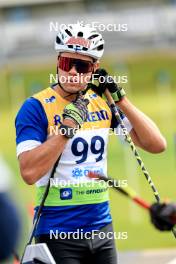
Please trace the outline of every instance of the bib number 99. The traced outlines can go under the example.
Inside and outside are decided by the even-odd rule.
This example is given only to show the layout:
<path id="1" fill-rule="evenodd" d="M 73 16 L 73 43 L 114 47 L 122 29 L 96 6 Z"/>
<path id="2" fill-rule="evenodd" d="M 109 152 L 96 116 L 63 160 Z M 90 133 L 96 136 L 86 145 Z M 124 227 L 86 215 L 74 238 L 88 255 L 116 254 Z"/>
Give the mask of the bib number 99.
<path id="1" fill-rule="evenodd" d="M 95 157 L 95 161 L 97 162 L 103 159 L 103 155 L 104 151 L 105 143 L 103 138 L 99 136 L 95 136 L 91 138 L 90 146 L 89 146 L 88 142 L 85 139 L 81 137 L 77 137 L 73 142 L 71 148 L 73 155 L 80 157 L 81 157 L 80 159 L 76 160 L 76 163 L 79 164 L 85 161 L 86 161 L 88 154 L 89 147 L 90 149 L 90 151 L 94 154 L 99 156 Z M 81 147 L 81 151 L 80 149 Z"/>

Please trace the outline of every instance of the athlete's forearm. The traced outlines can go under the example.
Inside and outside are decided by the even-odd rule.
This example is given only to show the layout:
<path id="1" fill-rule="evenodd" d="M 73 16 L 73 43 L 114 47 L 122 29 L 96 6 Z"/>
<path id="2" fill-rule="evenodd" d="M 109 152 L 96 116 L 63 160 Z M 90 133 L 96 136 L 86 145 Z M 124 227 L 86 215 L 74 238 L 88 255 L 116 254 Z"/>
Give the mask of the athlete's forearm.
<path id="1" fill-rule="evenodd" d="M 20 167 L 21 174 L 24 180 L 27 184 L 33 184 L 47 173 L 53 166 L 62 152 L 63 152 L 65 145 L 69 139 L 64 136 L 59 134 L 53 136 L 46 141 L 42 144 L 34 149 L 24 152 L 23 153 L 19 155 L 19 159 Z M 67 121 L 65 124 L 69 125 Z"/>
<path id="2" fill-rule="evenodd" d="M 131 123 L 133 127 L 135 134 L 135 143 L 143 149 L 153 153 L 158 153 L 164 151 L 166 148 L 166 141 L 164 137 L 162 135 L 160 131 L 153 121 L 138 109 L 125 97 L 119 102 L 118 101 L 118 105 L 127 117 Z"/>
<path id="3" fill-rule="evenodd" d="M 21 174 L 25 182 L 29 184 L 33 184 L 48 172 L 52 167 L 62 152 L 67 141 L 67 138 L 61 135 L 55 135 L 39 146 L 29 151 L 23 152 L 23 153 L 19 155 L 20 168 Z"/>

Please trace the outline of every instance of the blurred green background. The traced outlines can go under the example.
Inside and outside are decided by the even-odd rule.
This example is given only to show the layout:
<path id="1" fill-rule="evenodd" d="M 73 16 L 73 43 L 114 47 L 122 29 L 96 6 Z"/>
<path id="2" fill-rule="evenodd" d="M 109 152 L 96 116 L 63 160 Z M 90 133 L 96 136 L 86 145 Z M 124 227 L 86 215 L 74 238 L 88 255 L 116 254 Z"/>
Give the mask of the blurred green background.
<path id="1" fill-rule="evenodd" d="M 147 168 L 161 195 L 162 199 L 176 200 L 175 182 L 176 156 L 176 143 L 174 139 L 176 135 L 176 76 L 175 72 L 176 58 L 172 53 L 163 54 L 159 52 L 144 54 L 132 55 L 122 59 L 116 55 L 103 58 L 101 66 L 106 68 L 113 75 L 128 75 L 128 83 L 123 85 L 130 100 L 140 109 L 155 121 L 166 138 L 168 145 L 167 150 L 161 154 L 151 154 L 140 150 L 141 155 Z M 28 186 L 21 180 L 16 157 L 15 134 L 14 122 L 16 114 L 21 104 L 27 97 L 40 90 L 49 86 L 49 73 L 55 74 L 55 61 L 51 62 L 47 64 L 30 64 L 26 66 L 22 64 L 9 65 L 3 68 L 0 72 L 0 83 L 1 91 L 0 95 L 1 115 L 1 124 L 0 151 L 14 175 L 12 192 L 21 212 L 24 230 L 23 235 L 23 242 L 27 237 L 32 220 L 29 214 L 29 206 L 34 203 L 35 197 L 35 192 L 34 187 Z M 146 211 L 138 207 L 126 198 L 110 189 L 111 205 L 115 232 L 128 232 L 128 240 L 116 240 L 119 249 L 124 250 L 175 247 L 175 240 L 171 233 L 161 233 L 155 229 L 150 223 L 149 215 Z M 127 179 L 130 186 L 134 188 L 140 196 L 150 202 L 154 202 L 154 197 L 130 150 L 129 146 L 119 141 L 115 136 L 110 137 L 108 164 L 108 171 L 111 176 L 118 179 Z"/>
<path id="2" fill-rule="evenodd" d="M 0 167 L 1 177 L 5 181 L 8 174 L 12 175 L 10 192 L 20 211 L 23 225 L 23 230 L 19 250 L 21 254 L 27 240 L 32 223 L 31 208 L 34 204 L 35 198 L 35 188 L 25 184 L 21 178 L 16 157 L 15 132 L 14 122 L 18 110 L 26 98 L 50 85 L 50 74 L 56 75 L 56 66 L 57 56 L 54 50 L 54 41 L 58 30 L 50 30 L 51 23 L 57 26 L 64 24 L 75 23 L 80 20 L 83 24 L 94 23 L 105 39 L 105 52 L 101 64 L 112 76 L 127 76 L 128 82 L 120 84 L 125 88 L 128 97 L 134 105 L 154 120 L 167 140 L 167 150 L 160 154 L 153 154 L 138 150 L 163 200 L 169 199 L 176 202 L 176 84 L 176 0 L 170 0 L 113 0 L 0 0 L 0 34 L 1 38 L 0 45 Z M 162 252 L 164 248 L 175 248 L 175 239 L 172 233 L 168 232 L 162 233 L 156 230 L 151 224 L 148 212 L 136 205 L 131 201 L 110 189 L 110 197 L 114 228 L 116 232 L 128 232 L 128 239 L 116 240 L 117 248 L 124 251 L 131 250 L 142 250 L 160 248 Z M 122 142 L 115 136 L 110 136 L 108 162 L 108 174 L 117 179 L 127 180 L 129 185 L 144 199 L 151 203 L 155 201 L 153 194 L 144 176 L 139 169 L 128 145 Z M 107 26 L 111 24 L 122 30 L 114 31 L 107 30 Z M 157 259 L 155 263 L 162 263 L 157 254 Z M 142 260 L 150 262 L 145 255 Z M 122 31 L 125 24 L 128 31 Z M 102 31 L 102 25 L 106 27 Z M 129 257 L 129 263 L 133 260 Z"/>

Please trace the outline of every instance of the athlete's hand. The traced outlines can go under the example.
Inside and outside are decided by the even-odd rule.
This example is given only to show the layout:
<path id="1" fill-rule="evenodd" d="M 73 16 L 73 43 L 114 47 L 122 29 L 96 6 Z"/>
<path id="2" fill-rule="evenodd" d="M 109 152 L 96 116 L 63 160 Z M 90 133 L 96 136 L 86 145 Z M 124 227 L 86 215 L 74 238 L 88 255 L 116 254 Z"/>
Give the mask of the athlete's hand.
<path id="1" fill-rule="evenodd" d="M 176 204 L 172 203 L 167 203 L 169 204 L 163 203 L 161 204 L 155 203 L 151 206 L 150 211 L 151 221 L 158 230 L 164 231 L 171 230 L 174 226 L 176 223 Z"/>
<path id="2" fill-rule="evenodd" d="M 88 99 L 84 99 L 82 94 L 79 94 L 76 99 L 65 107 L 63 113 L 63 118 L 66 122 L 67 119 L 71 120 L 79 126 L 79 128 L 80 128 L 82 124 L 86 121 L 88 112 L 87 105 L 89 104 L 89 100 Z"/>
<path id="3" fill-rule="evenodd" d="M 95 78 L 99 77 L 98 78 L 99 82 L 98 90 L 99 88 L 99 94 L 103 94 L 104 93 L 107 88 L 111 94 L 112 97 L 115 102 L 119 102 L 126 94 L 123 88 L 117 85 L 111 76 L 109 76 L 106 70 L 101 68 L 97 70 L 96 70 L 95 74 Z"/>

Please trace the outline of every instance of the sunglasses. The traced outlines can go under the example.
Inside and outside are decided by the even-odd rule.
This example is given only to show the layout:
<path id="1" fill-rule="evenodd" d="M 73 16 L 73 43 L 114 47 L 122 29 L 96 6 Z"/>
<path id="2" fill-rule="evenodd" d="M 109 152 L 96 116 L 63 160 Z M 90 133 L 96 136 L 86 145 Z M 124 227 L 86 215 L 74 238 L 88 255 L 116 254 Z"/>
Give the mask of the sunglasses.
<path id="1" fill-rule="evenodd" d="M 59 57 L 59 62 L 58 67 L 62 70 L 68 72 L 72 69 L 73 66 L 75 66 L 77 72 L 80 73 L 84 73 L 82 74 L 86 73 L 94 71 L 93 70 L 93 63 L 89 61 L 77 59 L 75 58 L 63 57 Z"/>

